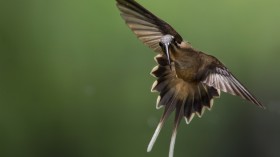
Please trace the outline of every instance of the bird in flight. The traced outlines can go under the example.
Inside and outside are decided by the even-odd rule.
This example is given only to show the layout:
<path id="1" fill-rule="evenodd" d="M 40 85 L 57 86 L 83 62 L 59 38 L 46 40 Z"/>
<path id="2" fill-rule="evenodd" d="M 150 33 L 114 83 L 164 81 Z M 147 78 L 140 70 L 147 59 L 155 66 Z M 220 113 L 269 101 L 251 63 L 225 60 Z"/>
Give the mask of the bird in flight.
<path id="1" fill-rule="evenodd" d="M 158 79 L 153 83 L 151 91 L 154 92 L 159 92 L 156 105 L 157 109 L 164 107 L 163 114 L 148 146 L 147 151 L 150 152 L 162 128 L 164 123 L 172 112 L 175 111 L 174 127 L 173 130 L 169 150 L 169 157 L 173 157 L 177 129 L 182 118 L 184 118 L 188 125 L 194 116 L 195 115 L 201 117 L 206 109 L 210 110 L 213 104 L 213 99 L 220 97 L 220 91 L 238 96 L 251 102 L 264 109 L 264 107 L 233 75 L 218 59 L 212 56 L 195 49 L 178 34 L 170 25 L 153 14 L 135 1 L 133 0 L 116 0 L 122 17 L 128 26 L 143 43 L 158 53 L 155 59 L 158 65 L 152 69 L 151 74 Z"/>

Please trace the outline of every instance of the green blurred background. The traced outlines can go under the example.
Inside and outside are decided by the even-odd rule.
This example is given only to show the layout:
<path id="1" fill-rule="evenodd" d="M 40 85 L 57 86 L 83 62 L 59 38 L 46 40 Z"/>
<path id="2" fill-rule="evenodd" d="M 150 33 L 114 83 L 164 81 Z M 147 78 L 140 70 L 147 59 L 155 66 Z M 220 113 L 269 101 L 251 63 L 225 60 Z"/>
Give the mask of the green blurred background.
<path id="1" fill-rule="evenodd" d="M 113 0 L 0 0 L 0 157 L 67 157 L 71 156 L 80 157 L 141 157 L 145 156 L 154 157 L 167 156 L 173 119 L 172 115 L 160 135 L 152 152 L 146 154 L 146 148 L 163 110 L 155 110 L 156 93 L 150 93 L 151 84 L 155 80 L 149 73 L 152 67 L 156 64 L 153 59 L 155 53 L 141 43 L 129 29 L 121 18 Z M 185 0 L 177 0 L 171 1 L 155 0 L 151 1 L 139 0 L 140 3 L 172 25 L 186 40 L 190 41 L 195 48 L 216 56 L 268 107 L 265 111 L 239 98 L 224 94 L 220 99 L 216 99 L 213 110 L 204 114 L 203 118 L 195 118 L 190 125 L 181 124 L 177 138 L 175 150 L 175 157 L 204 157 L 208 156 L 223 157 L 280 157 L 280 99 L 279 95 L 280 65 L 280 0 L 213 0 L 209 1 Z"/>

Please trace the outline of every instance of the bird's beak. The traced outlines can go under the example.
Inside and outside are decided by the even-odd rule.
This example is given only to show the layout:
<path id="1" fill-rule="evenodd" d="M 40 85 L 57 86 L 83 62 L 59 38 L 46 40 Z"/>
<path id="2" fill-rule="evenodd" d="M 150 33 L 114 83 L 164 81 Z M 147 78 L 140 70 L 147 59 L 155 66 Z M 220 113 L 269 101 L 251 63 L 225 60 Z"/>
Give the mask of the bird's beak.
<path id="1" fill-rule="evenodd" d="M 171 63 L 169 51 L 169 47 L 170 43 L 164 43 L 164 48 L 168 61 L 169 66 L 170 64 L 170 69 L 171 67 Z"/>

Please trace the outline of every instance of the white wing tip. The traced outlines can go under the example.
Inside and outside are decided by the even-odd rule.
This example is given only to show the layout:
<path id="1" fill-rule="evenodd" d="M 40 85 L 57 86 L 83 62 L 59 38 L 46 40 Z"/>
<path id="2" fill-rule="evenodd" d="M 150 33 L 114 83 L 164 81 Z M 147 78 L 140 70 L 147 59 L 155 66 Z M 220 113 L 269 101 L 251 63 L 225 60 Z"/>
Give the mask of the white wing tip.
<path id="1" fill-rule="evenodd" d="M 157 79 L 155 82 L 154 80 L 154 84 L 153 82 L 151 89 L 151 92 L 158 92 L 158 91 L 154 89 L 158 84 L 158 83 Z"/>
<path id="2" fill-rule="evenodd" d="M 152 75 L 153 77 L 157 77 L 152 73 L 155 72 L 157 69 L 158 71 L 159 66 L 158 65 L 156 66 L 151 70 L 150 75 Z"/>
<path id="3" fill-rule="evenodd" d="M 163 107 L 164 106 L 159 104 L 161 99 L 161 96 L 158 96 L 157 98 L 156 105 L 156 109 L 159 109 Z"/>
<path id="4" fill-rule="evenodd" d="M 187 124 L 191 124 L 190 123 L 194 117 L 195 115 L 195 113 L 192 113 L 189 119 L 185 117 L 184 118 Z"/>

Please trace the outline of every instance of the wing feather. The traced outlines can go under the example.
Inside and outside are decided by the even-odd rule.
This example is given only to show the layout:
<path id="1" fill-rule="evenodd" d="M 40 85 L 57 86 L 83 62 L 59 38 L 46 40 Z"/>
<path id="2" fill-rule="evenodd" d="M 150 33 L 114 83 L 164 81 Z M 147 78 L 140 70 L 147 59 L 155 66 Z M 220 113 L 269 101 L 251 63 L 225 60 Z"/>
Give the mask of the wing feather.
<path id="1" fill-rule="evenodd" d="M 144 44 L 153 49 L 155 52 L 162 53 L 162 50 L 159 45 L 160 40 L 164 35 L 169 34 L 175 37 L 175 40 L 179 43 L 183 42 L 182 41 L 182 37 L 168 24 L 153 14 L 149 11 L 133 0 L 117 0 L 117 6 L 121 12 L 121 15 L 125 21 L 128 26 Z"/>
<path id="2" fill-rule="evenodd" d="M 240 97 L 249 101 L 263 108 L 265 108 L 240 82 L 235 78 L 233 74 L 224 67 L 217 64 L 216 66 L 212 66 L 213 68 L 208 71 L 210 71 L 206 77 L 203 81 L 203 83 L 208 84 L 206 85 L 211 86 L 224 92 L 234 95 L 240 96 Z"/>

